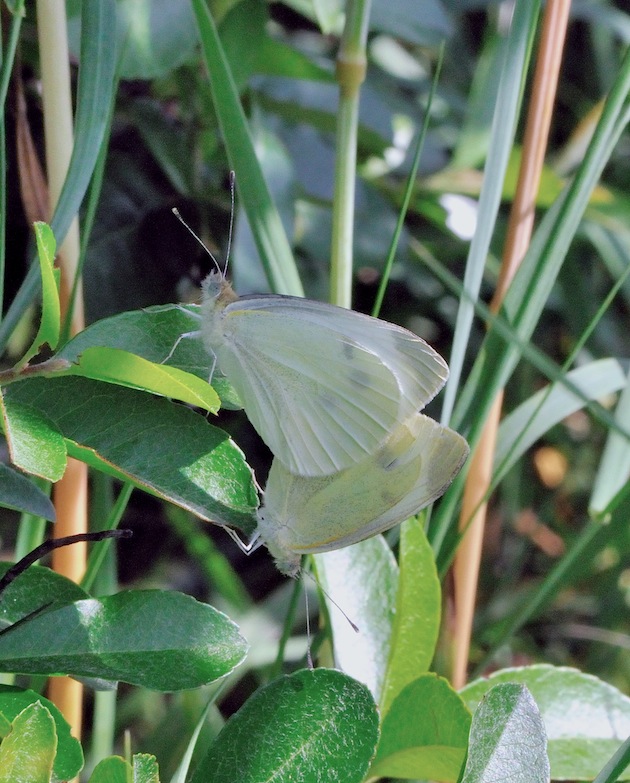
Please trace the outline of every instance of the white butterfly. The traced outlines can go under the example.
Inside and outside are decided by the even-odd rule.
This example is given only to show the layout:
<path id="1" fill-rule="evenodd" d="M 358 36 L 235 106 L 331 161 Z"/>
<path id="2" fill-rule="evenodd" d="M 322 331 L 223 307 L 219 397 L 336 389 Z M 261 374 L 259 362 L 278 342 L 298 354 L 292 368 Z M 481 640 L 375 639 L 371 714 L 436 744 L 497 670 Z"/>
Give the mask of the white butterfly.
<path id="1" fill-rule="evenodd" d="M 201 308 L 201 332 L 208 350 L 215 356 L 219 368 L 235 388 L 250 420 L 277 459 L 292 473 L 301 476 L 328 476 L 348 468 L 374 454 L 396 427 L 433 398 L 448 378 L 447 364 L 425 341 L 402 327 L 332 305 L 296 297 L 272 295 L 258 295 L 238 298 L 220 272 L 212 272 L 203 283 L 203 300 Z"/>
<path id="2" fill-rule="evenodd" d="M 264 504 L 258 513 L 258 535 L 273 556 L 280 571 L 293 577 L 299 570 L 301 555 L 334 550 L 356 543 L 388 529 L 416 513 L 442 495 L 462 467 L 469 451 L 466 441 L 456 432 L 419 413 L 415 413 L 403 424 L 398 426 L 378 451 L 352 467 L 331 476 L 309 477 L 292 475 L 277 458 L 273 461 L 264 495 Z"/>

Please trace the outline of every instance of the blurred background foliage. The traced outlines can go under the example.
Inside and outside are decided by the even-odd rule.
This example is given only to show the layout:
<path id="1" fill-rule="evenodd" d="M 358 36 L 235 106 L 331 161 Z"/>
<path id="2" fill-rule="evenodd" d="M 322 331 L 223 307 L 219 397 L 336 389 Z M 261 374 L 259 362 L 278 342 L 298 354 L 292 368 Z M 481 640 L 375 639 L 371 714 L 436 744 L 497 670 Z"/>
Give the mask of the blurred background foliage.
<path id="1" fill-rule="evenodd" d="M 422 260 L 428 254 L 461 281 L 476 211 L 511 3 L 474 0 L 373 0 L 369 39 L 369 67 L 361 98 L 355 236 L 355 309 L 371 310 L 425 108 L 440 42 L 445 41 L 444 63 L 416 187 L 381 316 L 421 334 L 448 359 L 459 296 L 441 283 Z M 194 18 L 187 0 L 120 1 L 120 80 L 101 196 L 86 258 L 84 281 L 88 321 L 157 303 L 197 300 L 197 286 L 213 262 L 169 213 L 175 205 L 221 262 L 225 259 L 230 212 L 229 168 L 200 59 Z M 332 76 L 343 10 L 342 0 L 277 2 L 219 0 L 210 4 L 247 113 L 259 159 L 294 249 L 307 296 L 327 299 L 337 89 Z M 513 468 L 493 495 L 479 593 L 475 642 L 481 651 L 524 594 L 534 589 L 588 521 L 587 505 L 606 434 L 605 427 L 580 410 L 555 427 Z M 124 586 L 160 586 L 184 590 L 235 615 L 247 638 L 254 629 L 262 641 L 249 659 L 253 689 L 258 665 L 270 665 L 275 654 L 274 629 L 281 625 L 291 586 L 279 577 L 264 550 L 247 559 L 222 532 L 136 491 L 122 523 L 136 534 L 120 551 L 119 578 Z M 595 557 L 583 559 L 572 580 L 512 641 L 498 662 L 501 666 L 538 661 L 579 666 L 630 693 L 630 563 L 627 525 Z M 566 358 L 615 280 L 630 264 L 630 137 L 626 131 L 613 154 L 532 341 L 559 364 Z M 575 0 L 573 8 L 550 145 L 538 202 L 542 214 L 578 163 L 630 36 L 630 15 L 624 0 Z M 179 757 L 171 727 L 195 720 L 204 695 L 190 692 L 168 697 L 122 686 L 120 726 L 135 724 L 138 745 L 158 755 L 164 776 Z M 30 231 L 17 187 L 14 114 L 9 113 L 8 272 L 6 298 L 9 302 L 25 274 Z M 579 361 L 630 354 L 630 286 L 627 282 L 583 349 Z M 239 294 L 269 290 L 247 223 L 237 203 L 230 270 Z M 42 142 L 35 22 L 30 11 L 23 22 L 19 52 L 30 127 L 38 147 Z M 220 422 L 245 450 L 262 483 L 270 458 L 241 413 L 222 412 Z M 516 146 L 481 293 L 487 302 L 494 289 L 519 153 Z M 523 361 L 507 387 L 506 411 L 531 395 L 543 382 L 537 371 Z M 69 34 L 75 53 L 79 44 L 79 2 L 68 0 Z M 93 504 L 106 503 L 113 490 L 108 478 L 93 476 Z M 10 556 L 16 518 L 3 511 L 4 560 Z M 469 348 L 471 362 L 485 329 L 478 323 Z"/>

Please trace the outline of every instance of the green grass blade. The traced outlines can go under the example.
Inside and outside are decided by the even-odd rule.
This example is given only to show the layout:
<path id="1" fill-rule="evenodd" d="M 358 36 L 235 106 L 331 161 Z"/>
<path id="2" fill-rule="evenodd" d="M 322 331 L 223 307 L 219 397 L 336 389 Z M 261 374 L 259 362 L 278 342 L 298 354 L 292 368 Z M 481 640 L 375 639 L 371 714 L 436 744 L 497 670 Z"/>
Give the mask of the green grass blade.
<path id="1" fill-rule="evenodd" d="M 499 51 L 506 56 L 494 115 L 488 158 L 484 171 L 484 179 L 479 201 L 477 228 L 469 249 L 464 280 L 464 286 L 471 299 L 461 299 L 457 317 L 453 346 L 449 362 L 450 374 L 446 387 L 441 422 L 448 425 L 452 415 L 471 330 L 474 313 L 472 302 L 477 301 L 491 241 L 494 234 L 506 171 L 512 150 L 521 101 L 522 90 L 541 2 L 531 0 L 515 5 L 508 45 Z"/>
<path id="2" fill-rule="evenodd" d="M 279 215 L 272 200 L 257 159 L 245 115 L 220 41 L 215 23 L 204 0 L 192 0 L 202 46 L 203 56 L 209 76 L 216 114 L 220 124 L 230 163 L 235 172 L 237 188 L 255 239 L 256 245 L 272 289 L 278 293 L 302 296 L 303 291 L 290 246 Z"/>
<path id="3" fill-rule="evenodd" d="M 75 143 L 66 179 L 50 225 L 60 246 L 74 217 L 77 213 L 86 191 L 95 165 L 106 129 L 115 85 L 116 41 L 116 0 L 85 0 L 82 6 L 81 60 L 80 64 L 75 127 Z M 0 328 L 0 352 L 5 348 L 8 339 L 20 318 L 39 291 L 40 280 L 38 266 L 32 265 Z"/>

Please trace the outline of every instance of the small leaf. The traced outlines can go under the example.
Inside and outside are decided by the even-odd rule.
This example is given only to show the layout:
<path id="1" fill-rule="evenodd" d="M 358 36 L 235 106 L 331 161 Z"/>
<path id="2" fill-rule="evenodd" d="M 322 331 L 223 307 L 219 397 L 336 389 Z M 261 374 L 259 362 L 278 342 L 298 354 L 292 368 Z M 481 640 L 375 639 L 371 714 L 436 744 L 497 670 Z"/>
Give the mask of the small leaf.
<path id="1" fill-rule="evenodd" d="M 51 228 L 43 222 L 36 222 L 34 225 L 42 284 L 42 311 L 39 329 L 30 348 L 18 363 L 18 367 L 24 366 L 32 358 L 39 353 L 42 345 L 48 344 L 53 351 L 59 342 L 60 328 L 60 307 L 57 276 L 53 267 L 56 250 L 56 242 Z"/>
<path id="2" fill-rule="evenodd" d="M 547 740 L 543 723 L 535 701 L 525 686 L 512 683 L 503 683 L 492 688 L 483 699 L 473 716 L 467 762 L 461 783 L 495 783 L 499 780 L 508 780 L 514 783 L 549 783 L 550 769 L 546 751 Z"/>
<path id="3" fill-rule="evenodd" d="M 465 758 L 471 718 L 466 706 L 446 680 L 434 674 L 427 674 L 408 684 L 396 697 L 383 720 L 380 743 L 369 774 L 380 777 L 427 778 L 442 781 L 456 781 Z"/>
<path id="4" fill-rule="evenodd" d="M 57 481 L 64 475 L 67 459 L 66 447 L 62 436 L 55 424 L 41 409 L 28 403 L 22 403 L 11 398 L 11 386 L 0 395 L 0 400 L 5 426 L 5 432 L 12 462 L 21 469 L 29 473 L 51 481 Z"/>
<path id="5" fill-rule="evenodd" d="M 461 691 L 461 696 L 472 710 L 484 694 L 497 683 L 506 682 L 522 683 L 527 686 L 540 710 L 548 738 L 548 751 L 553 779 L 592 780 L 630 734 L 630 699 L 614 687 L 592 676 L 567 667 L 556 667 L 546 664 L 502 670 L 485 679 L 472 682 Z M 630 780 L 630 767 L 619 779 Z"/>
<path id="6" fill-rule="evenodd" d="M 50 783 L 57 743 L 54 721 L 49 711 L 39 702 L 31 704 L 18 714 L 12 724 L 11 730 L 0 746 L 0 783 Z"/>
<path id="7" fill-rule="evenodd" d="M 100 761 L 97 765 L 90 776 L 89 783 L 129 783 L 133 772 L 131 766 L 122 758 L 118 756 L 113 756 Z"/>
<path id="8" fill-rule="evenodd" d="M 46 708 L 54 721 L 57 740 L 57 749 L 53 766 L 54 775 L 59 780 L 68 780 L 77 775 L 83 766 L 83 754 L 79 740 L 71 735 L 69 725 L 57 707 L 47 699 L 31 690 L 25 690 L 17 687 L 6 685 L 0 685 L 0 712 L 7 718 L 12 721 L 27 707 L 38 703 Z"/>
<path id="9" fill-rule="evenodd" d="M 160 783 L 159 778 L 159 769 L 156 758 L 149 754 L 135 754 L 133 757 L 133 779 L 134 783 Z"/>
<path id="10" fill-rule="evenodd" d="M 83 377 L 147 391 L 169 398 L 176 399 L 212 412 L 216 413 L 220 406 L 219 397 L 210 384 L 196 376 L 174 367 L 150 362 L 132 353 L 115 348 L 101 347 L 87 348 L 80 356 L 78 364 L 71 367 L 63 374 Z"/>
<path id="11" fill-rule="evenodd" d="M 258 783 L 272 780 L 276 783 L 343 781 L 347 783 L 360 783 L 364 778 L 378 738 L 378 718 L 374 702 L 365 686 L 337 671 L 325 669 L 300 671 L 278 679 L 257 691 L 225 725 L 192 777 L 191 783 L 205 783 L 211 779 L 214 783 Z"/>
<path id="12" fill-rule="evenodd" d="M 385 684 L 380 702 L 382 716 L 386 714 L 394 698 L 410 683 L 427 672 L 433 659 L 439 631 L 441 612 L 441 590 L 436 568 L 434 554 L 424 532 L 423 526 L 418 519 L 412 519 L 402 524 L 399 551 L 399 578 L 393 629 L 390 639 L 391 649 L 388 664 Z"/>
<path id="13" fill-rule="evenodd" d="M 0 670 L 12 672 L 53 675 L 65 674 L 119 680 L 157 690 L 171 691 L 201 686 L 229 673 L 245 656 L 247 645 L 234 624 L 224 614 L 183 594 L 151 590 L 120 592 L 100 599 L 86 599 L 42 612 L 0 632 Z M 45 647 L 40 642 L 47 639 Z"/>
<path id="14" fill-rule="evenodd" d="M 50 521 L 55 521 L 55 510 L 47 495 L 29 479 L 6 465 L 0 463 L 0 505 L 9 508 L 43 518 Z"/>

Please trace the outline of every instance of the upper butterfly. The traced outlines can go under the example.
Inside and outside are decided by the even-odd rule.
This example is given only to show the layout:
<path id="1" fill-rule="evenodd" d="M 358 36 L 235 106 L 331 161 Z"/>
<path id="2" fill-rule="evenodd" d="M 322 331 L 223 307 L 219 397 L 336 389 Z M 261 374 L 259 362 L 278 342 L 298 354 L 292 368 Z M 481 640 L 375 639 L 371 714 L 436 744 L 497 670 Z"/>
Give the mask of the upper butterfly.
<path id="1" fill-rule="evenodd" d="M 296 297 L 272 295 L 237 296 L 220 272 L 214 270 L 202 283 L 201 331 L 207 349 L 213 354 L 219 367 L 237 391 L 249 419 L 273 453 L 293 475 L 324 476 L 344 470 L 377 451 L 395 427 L 424 406 L 440 391 L 449 375 L 445 361 L 425 341 L 402 327 L 333 305 Z"/>

